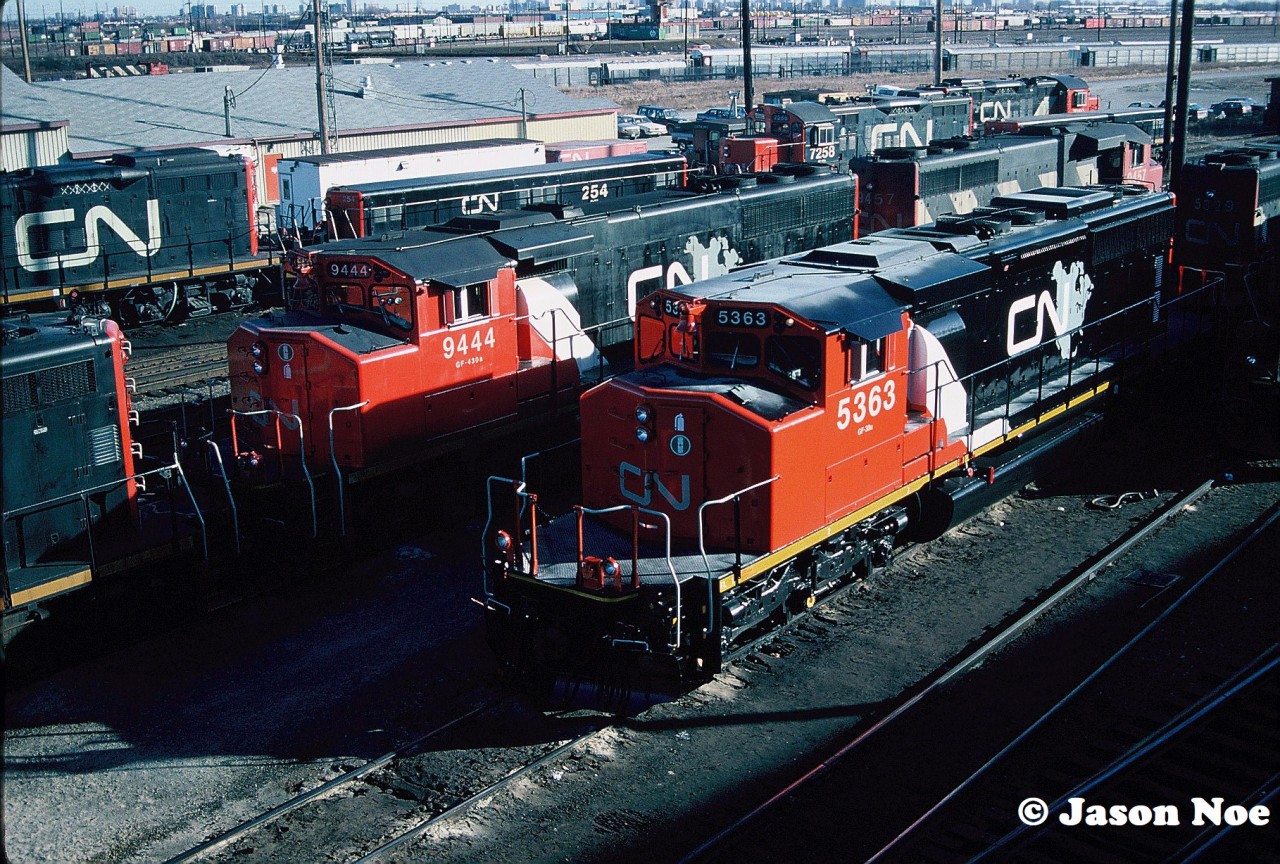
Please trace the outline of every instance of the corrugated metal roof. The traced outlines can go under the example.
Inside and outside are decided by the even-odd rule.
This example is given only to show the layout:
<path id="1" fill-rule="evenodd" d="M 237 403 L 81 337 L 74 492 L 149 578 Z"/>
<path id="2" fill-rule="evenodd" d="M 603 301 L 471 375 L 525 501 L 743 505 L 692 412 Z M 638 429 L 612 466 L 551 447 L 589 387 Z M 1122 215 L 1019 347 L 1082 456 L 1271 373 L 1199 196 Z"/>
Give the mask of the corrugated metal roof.
<path id="1" fill-rule="evenodd" d="M 4 124 L 69 119 L 71 151 L 84 153 L 258 139 L 313 137 L 317 130 L 314 68 L 301 67 L 48 82 L 29 85 L 5 70 Z M 392 66 L 335 66 L 335 118 L 340 133 L 374 129 L 400 129 L 520 117 L 522 104 L 530 117 L 581 112 L 617 111 L 617 105 L 603 98 L 574 98 L 502 60 L 477 59 L 470 62 L 410 61 Z M 230 86 L 236 104 L 231 110 L 231 140 L 224 135 L 224 95 Z M 364 88 L 364 77 L 372 75 L 372 88 Z M 362 89 L 372 90 L 372 95 L 360 96 Z"/>

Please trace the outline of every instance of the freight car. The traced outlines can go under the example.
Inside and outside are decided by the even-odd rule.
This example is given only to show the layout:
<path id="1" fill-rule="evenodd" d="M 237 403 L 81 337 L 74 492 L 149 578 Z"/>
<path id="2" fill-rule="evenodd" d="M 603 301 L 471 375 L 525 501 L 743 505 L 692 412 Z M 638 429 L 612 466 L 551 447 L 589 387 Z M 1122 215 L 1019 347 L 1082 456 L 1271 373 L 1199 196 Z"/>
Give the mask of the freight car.
<path id="1" fill-rule="evenodd" d="M 1130 343 L 1151 336 L 1170 314 L 1165 266 L 1174 217 L 1173 196 L 1144 190 L 1044 189 L 998 198 L 990 209 L 927 226 L 887 231 L 691 285 L 667 287 L 637 308 L 636 370 L 591 389 L 581 398 L 583 506 L 563 518 L 543 520 L 534 491 L 522 481 L 490 478 L 490 511 L 484 534 L 485 608 L 490 642 L 504 662 L 549 674 L 597 678 L 635 666 L 673 681 L 695 680 L 719 670 L 728 652 L 762 626 L 803 611 L 825 593 L 889 560 L 897 539 L 913 530 L 927 537 L 973 510 L 986 493 L 1012 491 L 1052 454 L 1061 452 L 1097 419 L 1090 411 L 1120 372 Z"/>
<path id="2" fill-rule="evenodd" d="M 278 288 L 280 255 L 260 246 L 252 165 L 242 158 L 189 148 L 160 152 L 115 155 L 109 162 L 44 167 L 0 174 L 0 230 L 4 263 L 0 275 L 0 300 L 6 308 L 49 309 L 72 305 L 97 316 L 113 315 L 128 325 L 180 315 L 195 315 L 245 305 L 259 292 Z"/>
<path id="3" fill-rule="evenodd" d="M 163 484 L 186 484 L 179 463 L 149 465 L 133 435 L 137 414 L 131 410 L 125 364 L 130 349 L 117 324 L 108 319 L 73 318 L 62 312 L 10 318 L 0 322 L 0 371 L 3 381 L 3 436 L 4 640 L 44 613 L 43 603 L 93 581 L 193 547 L 199 532 L 169 509 L 172 518 L 154 518 L 162 511 L 148 503 L 151 518 L 145 530 L 139 520 L 140 496 L 150 479 L 153 493 Z"/>
<path id="4" fill-rule="evenodd" d="M 1280 239 L 1280 139 L 1269 139 L 1207 155 L 1183 166 L 1178 190 L 1177 261 L 1183 266 L 1217 271 L 1225 268 L 1252 268 L 1264 262 L 1273 267 Z"/>
<path id="5" fill-rule="evenodd" d="M 933 142 L 928 148 L 883 148 L 871 157 L 851 160 L 850 168 L 860 179 L 860 227 L 864 233 L 924 224 L 944 215 L 968 213 L 997 196 L 1044 186 L 1076 186 L 1133 183 L 1152 189 L 1161 189 L 1163 172 L 1154 158 L 1151 138 L 1135 127 L 1119 123 L 1081 129 L 1045 129 L 1034 135 L 1002 135 L 984 139 L 960 138 Z"/>
<path id="6" fill-rule="evenodd" d="M 330 465 L 352 482 L 498 431 L 509 432 L 517 421 L 549 406 L 574 407 L 582 383 L 601 371 L 600 349 L 629 343 L 636 304 L 653 290 L 724 274 L 731 268 L 851 238 L 856 230 L 856 178 L 794 165 L 794 172 L 720 179 L 725 188 L 708 194 L 680 190 L 633 196 L 621 210 L 599 205 L 588 214 L 512 211 L 459 220 L 441 228 L 406 233 L 400 240 L 349 240 L 312 247 L 309 265 L 318 300 L 315 312 L 297 311 L 245 322 L 228 342 L 232 410 L 248 416 L 238 423 L 237 456 L 265 470 L 285 459 L 298 468 Z"/>
<path id="7" fill-rule="evenodd" d="M 331 187 L 324 198 L 329 239 L 359 238 L 443 224 L 453 218 L 541 204 L 577 205 L 685 185 L 685 160 L 679 156 L 646 153 L 580 161 L 547 164 L 418 179 L 385 181 Z"/>

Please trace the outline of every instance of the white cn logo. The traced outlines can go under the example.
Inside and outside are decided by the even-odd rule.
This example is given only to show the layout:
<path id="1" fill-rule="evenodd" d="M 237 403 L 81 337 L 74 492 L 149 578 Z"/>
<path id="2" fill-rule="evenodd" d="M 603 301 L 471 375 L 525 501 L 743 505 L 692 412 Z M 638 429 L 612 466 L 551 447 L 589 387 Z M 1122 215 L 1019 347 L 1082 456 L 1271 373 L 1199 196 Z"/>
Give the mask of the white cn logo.
<path id="1" fill-rule="evenodd" d="M 86 248 L 82 251 L 68 252 L 40 257 L 33 256 L 30 239 L 31 231 L 40 226 L 61 224 L 74 221 L 76 213 L 71 208 L 22 215 L 15 223 L 14 231 L 17 256 L 20 266 L 31 272 L 74 268 L 93 263 L 101 254 L 99 227 L 100 223 L 114 231 L 134 253 L 144 258 L 154 255 L 161 247 L 162 240 L 158 201 L 152 198 L 146 204 L 148 238 L 145 242 L 119 217 L 104 205 L 96 205 L 86 211 L 83 218 Z"/>
<path id="2" fill-rule="evenodd" d="M 1040 345 L 1044 341 L 1046 320 L 1058 339 L 1058 348 L 1063 358 L 1068 359 L 1070 352 L 1070 338 L 1062 336 L 1083 323 L 1085 308 L 1094 286 L 1082 262 L 1076 261 L 1068 269 L 1060 262 L 1055 263 L 1052 273 L 1056 288 L 1055 294 L 1046 291 L 1015 300 L 1009 307 L 1006 335 L 1006 351 L 1010 357 Z M 1034 314 L 1034 329 L 1023 326 L 1024 337 L 1018 338 L 1019 319 Z"/>

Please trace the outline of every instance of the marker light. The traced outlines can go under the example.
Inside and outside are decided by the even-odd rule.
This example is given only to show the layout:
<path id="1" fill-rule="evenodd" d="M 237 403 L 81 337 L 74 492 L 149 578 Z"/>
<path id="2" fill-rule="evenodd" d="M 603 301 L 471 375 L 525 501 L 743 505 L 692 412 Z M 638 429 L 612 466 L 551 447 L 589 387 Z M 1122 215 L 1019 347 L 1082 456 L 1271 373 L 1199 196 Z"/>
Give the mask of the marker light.
<path id="1" fill-rule="evenodd" d="M 498 549 L 505 552 L 512 547 L 512 538 L 506 531 L 498 531 L 495 538 L 495 544 Z"/>
<path id="2" fill-rule="evenodd" d="M 618 565 L 615 559 L 611 558 L 607 558 L 602 565 L 602 570 L 605 576 L 612 578 L 618 575 L 619 571 Z"/>

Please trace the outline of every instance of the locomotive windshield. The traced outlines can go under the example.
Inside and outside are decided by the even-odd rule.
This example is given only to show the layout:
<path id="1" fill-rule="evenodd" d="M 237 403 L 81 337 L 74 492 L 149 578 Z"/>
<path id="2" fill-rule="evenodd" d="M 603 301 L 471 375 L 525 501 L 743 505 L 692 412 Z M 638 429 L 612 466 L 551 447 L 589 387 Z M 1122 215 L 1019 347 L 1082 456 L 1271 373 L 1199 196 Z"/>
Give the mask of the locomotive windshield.
<path id="1" fill-rule="evenodd" d="M 413 306 L 409 289 L 402 285 L 374 285 L 338 284 L 330 286 L 324 298 L 327 310 L 343 318 L 353 318 L 363 325 L 393 331 L 411 331 L 413 327 Z"/>
<path id="2" fill-rule="evenodd" d="M 773 335 L 766 340 L 765 351 L 767 367 L 770 371 L 807 390 L 815 390 L 820 383 L 821 353 L 819 342 L 811 336 Z"/>

